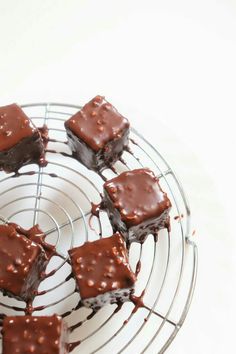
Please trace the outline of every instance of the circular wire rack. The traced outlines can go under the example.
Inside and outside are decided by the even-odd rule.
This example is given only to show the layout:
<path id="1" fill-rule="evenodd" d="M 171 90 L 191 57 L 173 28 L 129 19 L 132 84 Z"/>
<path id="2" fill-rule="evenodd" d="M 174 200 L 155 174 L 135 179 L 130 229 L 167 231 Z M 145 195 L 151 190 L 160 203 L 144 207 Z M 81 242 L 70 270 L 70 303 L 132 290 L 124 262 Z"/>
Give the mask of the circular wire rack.
<path id="1" fill-rule="evenodd" d="M 64 316 L 70 328 L 70 343 L 80 341 L 79 346 L 74 349 L 73 353 L 164 353 L 180 329 L 187 315 L 194 291 L 197 271 L 197 247 L 191 238 L 190 219 L 190 209 L 183 190 L 174 172 L 158 151 L 141 135 L 135 129 L 131 128 L 129 151 L 125 151 L 120 161 L 115 164 L 114 168 L 104 170 L 100 176 L 84 167 L 76 160 L 71 158 L 63 122 L 82 107 L 79 106 L 55 103 L 25 104 L 22 108 L 38 127 L 47 125 L 49 132 L 49 141 L 46 154 L 47 166 L 28 165 L 21 168 L 18 174 L 8 174 L 0 173 L 0 223 L 14 222 L 27 229 L 38 223 L 46 236 L 47 242 L 55 245 L 58 254 L 51 259 L 47 268 L 45 280 L 40 284 L 39 292 L 33 303 L 34 315 L 59 313 Z M 142 167 L 150 167 L 158 177 L 162 187 L 167 193 L 172 203 L 171 217 L 171 231 L 163 230 L 159 232 L 157 242 L 151 234 L 143 244 L 132 243 L 129 252 L 129 256 L 132 269 L 138 273 L 135 295 L 142 296 L 144 306 L 138 308 L 131 302 L 124 303 L 121 307 L 115 304 L 106 306 L 94 314 L 90 309 L 76 307 L 80 299 L 79 295 L 75 290 L 75 280 L 70 277 L 71 269 L 68 260 L 68 249 L 81 245 L 86 241 L 92 241 L 112 234 L 111 226 L 105 211 L 100 211 L 98 218 L 91 216 L 91 203 L 97 204 L 101 201 L 104 179 L 108 179 L 124 171 Z M 23 314 L 25 307 L 23 302 L 0 295 L 0 314 L 5 315 Z"/>

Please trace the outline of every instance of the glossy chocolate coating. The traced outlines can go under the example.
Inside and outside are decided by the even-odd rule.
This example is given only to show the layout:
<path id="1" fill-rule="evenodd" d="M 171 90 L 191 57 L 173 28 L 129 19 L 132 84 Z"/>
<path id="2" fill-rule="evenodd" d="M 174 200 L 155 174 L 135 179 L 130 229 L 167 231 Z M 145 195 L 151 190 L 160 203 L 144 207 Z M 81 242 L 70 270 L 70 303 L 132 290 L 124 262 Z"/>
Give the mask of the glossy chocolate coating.
<path id="1" fill-rule="evenodd" d="M 3 354 L 25 354 L 29 353 L 40 354 L 67 354 L 67 327 L 64 321 L 59 316 L 53 315 L 55 316 L 44 316 L 40 317 L 32 316 L 15 316 L 5 317 L 3 323 Z"/>
<path id="2" fill-rule="evenodd" d="M 26 301 L 34 297 L 34 291 L 37 290 L 40 280 L 41 273 L 45 270 L 48 260 L 44 251 L 40 245 L 33 242 L 24 236 L 18 233 L 13 226 L 7 225 L 0 225 L 0 290 L 5 294 Z"/>
<path id="3" fill-rule="evenodd" d="M 40 228 L 38 224 L 27 230 L 18 225 L 14 223 L 10 223 L 7 225 L 13 226 L 17 232 L 18 233 L 25 236 L 30 240 L 36 243 L 37 244 L 41 245 L 44 250 L 46 254 L 48 259 L 49 259 L 56 254 L 56 251 L 55 246 L 52 245 L 47 243 L 45 240 L 46 236 Z"/>
<path id="4" fill-rule="evenodd" d="M 29 163 L 38 162 L 44 151 L 43 141 L 39 132 L 32 122 L 18 105 L 12 104 L 4 107 L 0 107 L 0 169 L 4 170 L 7 172 L 14 172 L 24 165 Z"/>
<path id="5" fill-rule="evenodd" d="M 137 233 L 137 239 L 141 236 L 140 233 L 142 233 L 142 238 L 145 238 L 146 234 L 151 231 L 155 232 L 166 224 L 168 215 L 171 205 L 166 193 L 162 191 L 157 178 L 150 169 L 138 169 L 136 170 L 124 172 L 114 179 L 107 181 L 104 185 L 105 204 L 108 210 L 109 216 L 114 228 L 124 233 L 128 233 L 129 229 L 133 231 L 132 234 Z"/>
<path id="6" fill-rule="evenodd" d="M 145 220 L 155 217 L 159 217 L 166 209 L 170 207 L 170 202 L 166 194 L 162 191 L 157 178 L 149 169 L 138 169 L 131 171 L 125 172 L 111 180 L 107 181 L 104 185 L 104 187 L 109 196 L 114 203 L 116 208 L 118 208 L 122 219 L 129 226 L 131 226 L 139 224 Z"/>
<path id="7" fill-rule="evenodd" d="M 120 234 L 116 233 L 115 235 L 92 242 L 87 242 L 82 246 L 69 250 L 72 266 L 78 289 L 82 299 L 91 298 L 101 294 L 119 289 L 125 289 L 133 287 L 136 278 L 129 265 L 127 252 L 124 240 Z"/>
<path id="8" fill-rule="evenodd" d="M 96 96 L 77 113 L 64 123 L 67 132 L 69 144 L 75 157 L 90 169 L 99 170 L 114 163 L 121 155 L 124 149 L 128 145 L 129 125 L 128 120 L 121 115 L 116 109 L 101 96 Z"/>
<path id="9" fill-rule="evenodd" d="M 105 146 L 108 142 L 117 138 L 120 138 L 124 131 L 129 128 L 129 124 L 127 119 L 122 116 L 111 104 L 106 101 L 104 97 L 100 96 L 97 96 L 88 103 L 77 113 L 68 120 L 65 124 L 66 127 L 70 129 L 73 133 L 83 141 L 93 150 L 97 152 L 98 151 Z"/>
<path id="10" fill-rule="evenodd" d="M 28 137 L 33 135 L 33 134 L 37 129 L 19 106 L 15 104 L 11 104 L 11 105 L 0 107 L 0 151 L 8 150 L 17 144 L 21 140 Z"/>

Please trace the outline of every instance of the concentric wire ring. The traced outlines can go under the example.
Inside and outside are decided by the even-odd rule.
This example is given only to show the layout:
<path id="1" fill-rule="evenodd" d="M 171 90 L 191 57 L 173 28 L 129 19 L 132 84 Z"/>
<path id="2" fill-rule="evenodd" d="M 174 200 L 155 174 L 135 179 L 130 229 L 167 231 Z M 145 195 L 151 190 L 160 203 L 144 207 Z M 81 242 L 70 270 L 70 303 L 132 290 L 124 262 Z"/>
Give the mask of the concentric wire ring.
<path id="1" fill-rule="evenodd" d="M 0 222 L 15 222 L 24 227 L 30 227 L 37 222 L 47 236 L 47 241 L 55 245 L 59 256 L 49 264 L 45 281 L 40 285 L 40 292 L 33 305 L 35 313 L 67 313 L 66 318 L 70 326 L 79 320 L 80 324 L 71 334 L 71 342 L 80 340 L 81 344 L 75 351 L 90 353 L 107 353 L 111 352 L 122 353 L 163 353 L 169 345 L 182 325 L 190 306 L 195 284 L 197 268 L 197 247 L 190 239 L 190 210 L 183 191 L 174 172 L 158 152 L 135 129 L 131 131 L 130 152 L 125 152 L 121 161 L 115 164 L 114 169 L 104 171 L 103 178 L 109 178 L 125 170 L 144 166 L 149 167 L 160 177 L 160 182 L 172 201 L 172 230 L 169 234 L 166 230 L 160 232 L 158 242 L 154 242 L 151 234 L 144 245 L 132 244 L 130 251 L 130 261 L 134 270 L 137 263 L 141 262 L 142 267 L 138 277 L 136 292 L 139 294 L 144 293 L 144 307 L 134 311 L 134 304 L 126 303 L 119 309 L 114 305 L 107 306 L 91 316 L 86 308 L 73 311 L 80 298 L 75 291 L 74 280 L 68 277 L 71 271 L 67 259 L 67 252 L 70 248 L 101 237 L 109 235 L 112 231 L 107 216 L 101 211 L 98 220 L 91 219 L 91 203 L 99 203 L 101 198 L 103 179 L 70 157 L 70 151 L 67 145 L 63 122 L 79 109 L 79 106 L 49 103 L 23 105 L 24 110 L 37 126 L 48 125 L 50 139 L 47 156 L 48 165 L 44 168 L 31 165 L 24 167 L 17 176 L 0 174 Z M 21 304 L 16 301 L 7 299 L 0 297 L 0 312 L 7 314 L 24 309 Z M 31 213 L 31 218 L 25 216 Z"/>

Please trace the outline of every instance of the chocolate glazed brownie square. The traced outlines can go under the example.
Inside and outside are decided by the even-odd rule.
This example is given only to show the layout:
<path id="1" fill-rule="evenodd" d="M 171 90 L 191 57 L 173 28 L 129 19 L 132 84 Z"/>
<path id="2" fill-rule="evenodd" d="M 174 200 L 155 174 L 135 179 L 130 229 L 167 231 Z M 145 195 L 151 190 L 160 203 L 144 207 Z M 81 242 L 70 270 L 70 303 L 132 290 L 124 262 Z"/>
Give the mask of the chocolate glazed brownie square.
<path id="1" fill-rule="evenodd" d="M 112 165 L 117 161 L 128 144 L 129 128 L 129 121 L 121 115 L 116 109 L 101 96 L 97 96 L 89 102 L 77 113 L 64 123 L 67 133 L 69 145 L 70 146 L 74 156 L 77 159 L 88 168 L 97 171 L 101 170 Z"/>
<path id="2" fill-rule="evenodd" d="M 15 172 L 24 165 L 32 163 L 39 163 L 44 151 L 43 141 L 39 131 L 19 106 L 15 104 L 11 104 L 11 105 L 0 107 L 0 170 L 3 170 L 7 172 Z"/>
<path id="3" fill-rule="evenodd" d="M 139 242 L 143 242 L 146 238 L 148 234 L 152 234 L 156 235 L 159 230 L 169 226 L 169 212 L 171 207 L 171 203 L 166 194 L 160 187 L 158 179 L 150 169 L 138 169 L 132 171 L 124 172 L 118 176 L 108 181 L 104 185 L 104 204 L 106 208 L 112 225 L 115 231 L 121 232 L 128 242 L 136 241 Z"/>
<path id="4" fill-rule="evenodd" d="M 110 237 L 91 242 L 87 242 L 82 246 L 69 250 L 69 254 L 71 259 L 72 269 L 81 298 L 82 302 L 86 307 L 90 307 L 96 310 L 107 304 L 127 301 L 133 292 L 136 279 L 135 275 L 132 271 L 128 262 L 128 255 L 124 240 L 120 234 L 117 233 Z"/>
<path id="5" fill-rule="evenodd" d="M 19 234 L 13 226 L 7 225 L 0 225 L 0 290 L 6 295 L 22 300 L 27 301 L 33 298 L 41 280 L 41 275 L 48 263 L 48 259 L 45 252 L 41 246 L 30 240 L 23 235 Z"/>
<path id="6" fill-rule="evenodd" d="M 3 354 L 25 354 L 29 353 L 40 354 L 68 354 L 68 348 L 67 342 L 68 338 L 68 333 L 67 326 L 60 316 L 52 315 L 54 316 L 44 316 L 40 317 L 32 316 L 15 316 L 5 317 L 3 321 L 3 327 L 2 331 L 3 335 Z"/>

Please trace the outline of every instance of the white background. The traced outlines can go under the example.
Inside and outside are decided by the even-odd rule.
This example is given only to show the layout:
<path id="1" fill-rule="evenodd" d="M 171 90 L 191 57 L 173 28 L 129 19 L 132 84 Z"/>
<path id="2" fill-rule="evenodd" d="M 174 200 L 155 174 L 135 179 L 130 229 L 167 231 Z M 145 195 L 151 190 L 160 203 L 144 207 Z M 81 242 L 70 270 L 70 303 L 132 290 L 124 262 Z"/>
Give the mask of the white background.
<path id="1" fill-rule="evenodd" d="M 194 217 L 193 227 L 196 231 L 195 239 L 199 249 L 199 269 L 197 286 L 193 302 L 186 322 L 168 352 L 174 354 L 217 353 L 235 353 L 235 347 L 235 267 L 235 133 L 234 122 L 236 118 L 236 0 L 228 0 L 131 1 L 50 0 L 39 1 L 25 0 L 0 0 L 0 106 L 11 102 L 26 103 L 44 101 L 52 101 L 82 104 L 97 94 L 103 94 L 160 150 L 179 175 L 189 197 Z"/>

